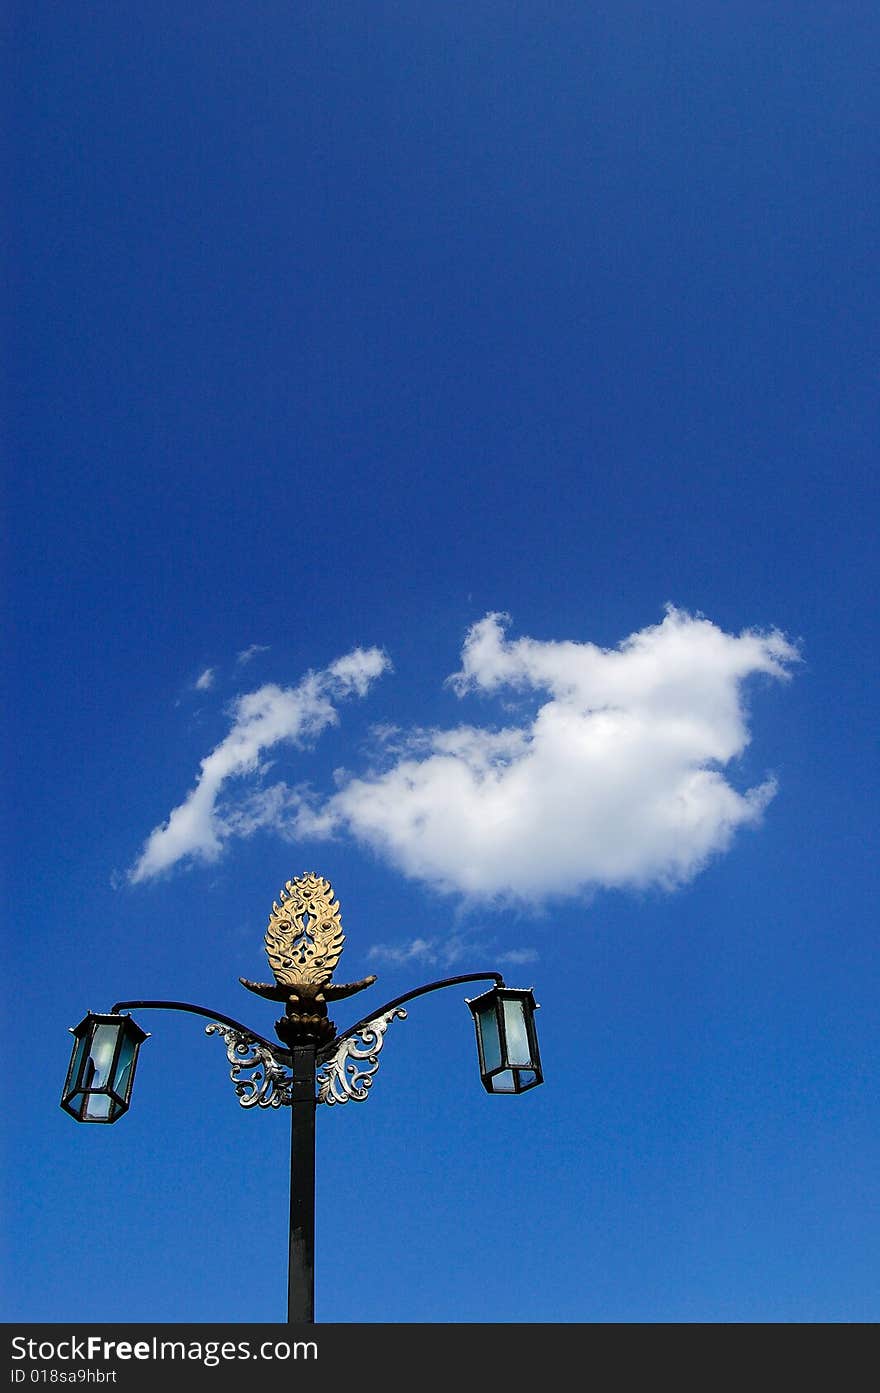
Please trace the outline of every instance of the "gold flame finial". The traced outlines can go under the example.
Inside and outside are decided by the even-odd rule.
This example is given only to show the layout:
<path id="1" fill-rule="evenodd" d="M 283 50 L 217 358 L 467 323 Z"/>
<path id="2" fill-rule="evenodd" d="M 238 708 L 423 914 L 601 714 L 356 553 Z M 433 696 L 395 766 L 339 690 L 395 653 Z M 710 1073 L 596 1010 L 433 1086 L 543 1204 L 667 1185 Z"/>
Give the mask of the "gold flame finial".
<path id="1" fill-rule="evenodd" d="M 278 984 L 294 986 L 307 983 L 321 985 L 329 982 L 341 954 L 344 942 L 339 903 L 329 882 L 313 873 L 308 873 L 295 880 L 288 880 L 273 906 L 265 936 L 266 951 L 270 966 Z"/>
<path id="2" fill-rule="evenodd" d="M 351 995 L 372 984 L 376 979 L 374 975 L 349 984 L 333 984 L 331 978 L 344 946 L 340 909 L 330 882 L 312 872 L 287 881 L 272 909 L 265 935 L 266 954 L 276 982 L 261 983 L 239 978 L 246 988 L 269 999 L 285 1002 L 285 1018 L 275 1023 L 279 1036 L 287 1042 L 307 1038 L 327 1039 L 335 1036 L 335 1027 L 327 1018 L 327 1002 Z"/>

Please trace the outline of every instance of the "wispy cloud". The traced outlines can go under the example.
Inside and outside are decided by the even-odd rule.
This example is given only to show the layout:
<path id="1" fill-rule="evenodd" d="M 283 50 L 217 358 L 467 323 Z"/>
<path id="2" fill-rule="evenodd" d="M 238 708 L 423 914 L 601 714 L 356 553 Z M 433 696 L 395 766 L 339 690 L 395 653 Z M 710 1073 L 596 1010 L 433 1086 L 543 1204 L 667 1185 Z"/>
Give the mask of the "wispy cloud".
<path id="1" fill-rule="evenodd" d="M 398 966 L 412 963 L 452 965 L 462 957 L 462 947 L 461 940 L 439 942 L 422 938 L 416 938 L 404 944 L 376 944 L 368 951 L 367 958 L 374 963 L 383 962 Z"/>
<path id="2" fill-rule="evenodd" d="M 214 667 L 207 667 L 196 680 L 194 684 L 195 689 L 199 691 L 206 691 L 211 689 L 214 685 L 216 673 Z"/>
<path id="3" fill-rule="evenodd" d="M 385 963 L 394 966 L 408 965 L 414 963 L 451 969 L 464 960 L 472 961 L 476 952 L 488 949 L 489 944 L 480 945 L 471 937 L 454 934 L 441 939 L 436 938 L 428 939 L 418 937 L 403 944 L 377 944 L 372 946 L 366 955 L 371 963 Z M 509 949 L 499 952 L 492 941 L 492 963 L 523 965 L 537 961 L 539 956 L 536 950 L 531 948 Z"/>
<path id="4" fill-rule="evenodd" d="M 633 634 L 612 650 L 573 640 L 510 639 L 510 617 L 492 612 L 470 628 L 448 687 L 460 701 L 480 699 L 486 719 L 432 730 L 377 726 L 377 766 L 361 772 L 335 770 L 336 790 L 314 797 L 282 783 L 262 787 L 262 753 L 280 740 L 302 745 L 338 719 L 331 699 L 350 692 L 363 696 L 389 660 L 377 650 L 357 650 L 289 690 L 267 685 L 237 701 L 231 732 L 204 761 L 191 794 L 149 838 L 130 878 L 141 881 L 185 857 L 216 858 L 230 839 L 266 826 L 303 841 L 345 836 L 370 848 L 406 876 L 471 902 L 515 902 L 530 905 L 607 888 L 677 887 L 693 878 L 710 858 L 726 850 L 739 829 L 758 824 L 777 787 L 772 775 L 740 792 L 726 774 L 749 744 L 746 685 L 757 678 L 785 680 L 800 657 L 796 647 L 776 630 L 726 633 L 706 619 L 669 607 L 662 621 Z M 416 940 L 407 947 L 383 950 L 449 963 L 455 945 Z"/>
<path id="5" fill-rule="evenodd" d="M 238 652 L 236 656 L 236 661 L 238 665 L 245 665 L 251 662 L 253 658 L 260 654 L 269 650 L 269 645 L 265 645 L 254 643 L 246 648 Z"/>
<path id="6" fill-rule="evenodd" d="M 232 708 L 233 724 L 228 734 L 201 763 L 199 775 L 187 798 L 172 810 L 167 820 L 152 831 L 128 876 L 133 883 L 147 880 L 184 860 L 216 861 L 230 837 L 249 835 L 259 827 L 278 823 L 287 813 L 289 798 L 283 784 L 267 790 L 242 783 L 233 797 L 220 801 L 229 780 L 261 775 L 265 768 L 264 753 L 281 742 L 304 746 L 339 719 L 333 702 L 353 694 L 364 696 L 371 683 L 390 666 L 387 656 L 376 648 L 353 650 L 323 670 L 308 673 L 296 687 L 283 688 L 271 683 L 237 698 Z"/>

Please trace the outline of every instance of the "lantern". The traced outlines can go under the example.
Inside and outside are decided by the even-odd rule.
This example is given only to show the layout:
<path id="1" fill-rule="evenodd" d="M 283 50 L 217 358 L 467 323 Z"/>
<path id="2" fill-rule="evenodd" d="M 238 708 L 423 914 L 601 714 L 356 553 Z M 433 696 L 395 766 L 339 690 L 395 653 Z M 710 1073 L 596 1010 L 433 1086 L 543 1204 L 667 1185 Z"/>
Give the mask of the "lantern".
<path id="1" fill-rule="evenodd" d="M 481 1080 L 489 1093 L 517 1094 L 539 1085 L 543 1080 L 533 1013 L 538 1009 L 531 989 L 517 989 L 498 985 L 477 998 L 467 1000 L 475 1025 Z"/>
<path id="2" fill-rule="evenodd" d="M 79 1122 L 113 1123 L 128 1110 L 138 1052 L 141 1044 L 149 1036 L 129 1016 L 118 1014 L 97 1014 L 89 1012 L 80 1024 L 70 1030 L 75 1039 L 68 1071 L 60 1105 Z"/>

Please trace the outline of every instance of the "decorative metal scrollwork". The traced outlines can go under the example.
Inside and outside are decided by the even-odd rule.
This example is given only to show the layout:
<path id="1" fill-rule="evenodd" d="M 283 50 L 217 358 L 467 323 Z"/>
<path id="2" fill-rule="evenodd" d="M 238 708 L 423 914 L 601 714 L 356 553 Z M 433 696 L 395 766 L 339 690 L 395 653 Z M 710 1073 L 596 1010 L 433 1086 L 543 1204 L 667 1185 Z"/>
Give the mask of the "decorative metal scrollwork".
<path id="1" fill-rule="evenodd" d="M 366 1023 L 354 1035 L 342 1040 L 334 1054 L 319 1069 L 316 1076 L 318 1087 L 317 1101 L 332 1104 L 366 1100 L 372 1083 L 372 1077 L 378 1068 L 378 1055 L 382 1048 L 387 1027 L 395 1017 L 405 1020 L 407 1013 L 405 1009 L 398 1007 Z M 366 1061 L 366 1067 L 359 1067 Z"/>
<path id="2" fill-rule="evenodd" d="M 230 1026 L 215 1022 L 205 1028 L 206 1034 L 219 1034 L 226 1043 L 227 1057 L 232 1067 L 230 1073 L 241 1106 L 247 1108 L 258 1106 L 265 1108 L 291 1105 L 291 1075 L 283 1066 L 269 1047 Z M 253 1071 L 248 1075 L 242 1076 L 242 1070 Z"/>
<path id="3" fill-rule="evenodd" d="M 382 1048 L 387 1027 L 394 1018 L 405 1019 L 408 1013 L 400 1006 L 366 1023 L 353 1035 L 342 1040 L 333 1054 L 321 1065 L 316 1074 L 317 1103 L 334 1104 L 366 1100 L 379 1062 L 377 1057 Z M 226 1024 L 215 1022 L 205 1028 L 206 1034 L 218 1034 L 224 1039 L 228 1059 L 231 1065 L 230 1075 L 242 1108 L 290 1106 L 292 1102 L 292 1073 L 280 1063 L 273 1049 L 251 1036 Z"/>

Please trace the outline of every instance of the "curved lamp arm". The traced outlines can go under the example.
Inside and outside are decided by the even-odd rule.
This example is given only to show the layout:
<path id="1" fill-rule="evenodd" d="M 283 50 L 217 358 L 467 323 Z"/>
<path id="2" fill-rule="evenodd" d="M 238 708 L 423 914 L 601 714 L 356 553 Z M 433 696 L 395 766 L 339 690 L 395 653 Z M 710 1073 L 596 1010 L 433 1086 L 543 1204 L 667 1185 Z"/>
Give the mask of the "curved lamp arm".
<path id="1" fill-rule="evenodd" d="M 170 1001 L 148 1000 L 116 1002 L 112 1008 L 112 1013 L 115 1014 L 123 1010 L 140 1009 L 168 1009 L 198 1014 L 212 1021 L 223 1023 L 266 1047 L 282 1062 L 289 1065 L 291 1061 L 290 1052 L 277 1044 L 268 1040 L 243 1024 L 221 1013 L 188 1003 Z"/>
<path id="2" fill-rule="evenodd" d="M 371 1022 L 397 1007 L 421 995 L 443 988 L 467 982 L 494 980 L 497 986 L 504 986 L 502 974 L 490 972 L 467 974 L 451 977 L 426 984 L 397 997 L 372 1011 L 348 1029 L 338 1034 L 317 1053 L 318 1060 L 334 1052 L 341 1041 L 358 1034 Z"/>

